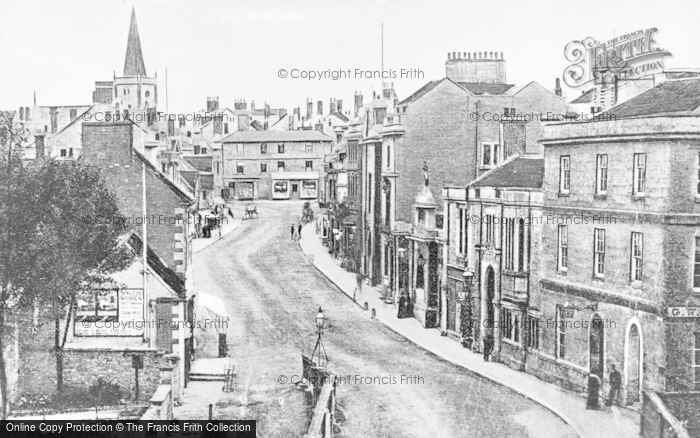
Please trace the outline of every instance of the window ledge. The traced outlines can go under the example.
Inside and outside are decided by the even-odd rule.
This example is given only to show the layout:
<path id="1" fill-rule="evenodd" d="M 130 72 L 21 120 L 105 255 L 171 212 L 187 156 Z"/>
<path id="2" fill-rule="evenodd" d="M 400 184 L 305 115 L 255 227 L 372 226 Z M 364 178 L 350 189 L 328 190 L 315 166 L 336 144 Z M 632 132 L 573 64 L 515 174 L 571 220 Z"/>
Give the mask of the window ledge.
<path id="1" fill-rule="evenodd" d="M 559 192 L 558 195 L 558 197 L 568 197 L 570 196 L 569 192 Z"/>
<path id="2" fill-rule="evenodd" d="M 605 278 L 604 274 L 603 276 L 595 275 L 595 274 L 592 276 L 592 280 L 595 281 L 600 282 L 604 282 Z"/>
<path id="3" fill-rule="evenodd" d="M 568 274 L 568 269 L 558 269 L 556 272 L 557 275 L 562 276 L 567 276 Z"/>
<path id="4" fill-rule="evenodd" d="M 594 199 L 602 200 L 606 200 L 607 198 L 607 194 L 595 194 L 594 197 Z"/>
<path id="5" fill-rule="evenodd" d="M 635 289 L 641 289 L 643 284 L 643 282 L 639 280 L 632 280 L 630 283 L 630 287 L 634 288 Z"/>
<path id="6" fill-rule="evenodd" d="M 643 193 L 642 195 L 636 194 L 637 195 L 632 195 L 632 200 L 635 201 L 640 201 L 645 199 L 645 195 Z"/>

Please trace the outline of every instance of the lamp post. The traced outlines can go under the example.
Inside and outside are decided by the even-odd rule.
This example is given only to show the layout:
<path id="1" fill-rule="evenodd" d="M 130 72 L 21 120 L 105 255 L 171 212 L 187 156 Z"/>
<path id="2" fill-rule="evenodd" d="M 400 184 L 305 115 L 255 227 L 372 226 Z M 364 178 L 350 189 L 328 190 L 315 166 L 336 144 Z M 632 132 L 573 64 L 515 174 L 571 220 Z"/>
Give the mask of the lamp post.
<path id="1" fill-rule="evenodd" d="M 319 360 L 317 365 L 320 367 L 325 366 L 322 361 L 322 357 L 321 352 L 323 352 L 323 356 L 325 356 L 325 364 L 329 363 L 326 351 L 324 346 L 322 342 L 322 330 L 324 327 L 326 318 L 323 312 L 321 307 L 319 307 L 318 312 L 315 317 L 315 322 L 317 330 L 317 341 L 311 356 L 312 361 L 318 349 L 318 356 Z"/>

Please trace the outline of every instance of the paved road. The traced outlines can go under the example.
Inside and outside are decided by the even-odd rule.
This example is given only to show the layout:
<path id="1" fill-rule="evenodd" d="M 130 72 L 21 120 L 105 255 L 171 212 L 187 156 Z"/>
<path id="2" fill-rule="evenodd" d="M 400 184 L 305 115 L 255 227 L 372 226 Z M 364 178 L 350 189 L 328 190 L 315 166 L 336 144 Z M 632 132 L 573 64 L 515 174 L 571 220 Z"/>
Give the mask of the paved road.
<path id="1" fill-rule="evenodd" d="M 506 388 L 493 384 L 424 351 L 372 320 L 311 265 L 307 265 L 297 243 L 290 239 L 290 225 L 299 221 L 302 204 L 298 202 L 259 202 L 260 218 L 244 221 L 236 231 L 196 255 L 196 288 L 223 299 L 232 318 L 228 331 L 231 356 L 235 358 L 239 372 L 237 389 L 232 395 L 224 395 L 216 404 L 217 418 L 253 418 L 258 420 L 258 437 L 291 437 L 303 435 L 306 427 L 304 395 L 290 380 L 301 373 L 301 352 L 309 352 L 314 346 L 314 316 L 321 305 L 332 326 L 325 331 L 324 340 L 333 371 L 345 377 L 339 388 L 342 434 L 346 437 L 453 437 L 508 436 L 567 437 L 576 435 L 572 429 L 547 410 Z"/>

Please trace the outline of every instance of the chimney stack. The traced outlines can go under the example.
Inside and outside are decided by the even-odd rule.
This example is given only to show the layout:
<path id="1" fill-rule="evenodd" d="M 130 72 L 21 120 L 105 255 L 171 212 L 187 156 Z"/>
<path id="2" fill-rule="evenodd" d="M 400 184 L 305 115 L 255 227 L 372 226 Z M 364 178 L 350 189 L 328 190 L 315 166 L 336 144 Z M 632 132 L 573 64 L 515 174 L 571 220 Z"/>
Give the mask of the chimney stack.
<path id="1" fill-rule="evenodd" d="M 213 112 L 217 112 L 219 109 L 219 102 L 218 97 L 207 97 L 207 112 L 211 113 Z"/>
<path id="2" fill-rule="evenodd" d="M 255 103 L 253 99 L 251 102 L 251 111 L 254 111 L 255 109 Z"/>
<path id="3" fill-rule="evenodd" d="M 329 114 L 332 114 L 337 111 L 336 110 L 335 102 L 333 98 L 330 98 L 329 105 Z"/>
<path id="4" fill-rule="evenodd" d="M 317 100 L 317 115 L 322 116 L 323 114 L 323 103 L 320 99 L 318 102 Z"/>
<path id="5" fill-rule="evenodd" d="M 243 99 L 239 99 L 235 101 L 234 105 L 234 109 L 239 110 L 246 110 L 247 108 L 247 104 L 245 100 Z"/>
<path id="6" fill-rule="evenodd" d="M 354 117 L 358 117 L 360 109 L 363 107 L 363 96 L 360 92 L 356 92 L 354 96 Z"/>
<path id="7" fill-rule="evenodd" d="M 336 100 L 336 108 L 337 112 L 342 113 L 342 102 L 344 101 L 340 100 Z"/>
<path id="8" fill-rule="evenodd" d="M 309 98 L 307 98 L 307 111 L 305 119 L 307 119 L 307 120 L 311 118 L 313 114 L 313 103 L 311 99 Z"/>

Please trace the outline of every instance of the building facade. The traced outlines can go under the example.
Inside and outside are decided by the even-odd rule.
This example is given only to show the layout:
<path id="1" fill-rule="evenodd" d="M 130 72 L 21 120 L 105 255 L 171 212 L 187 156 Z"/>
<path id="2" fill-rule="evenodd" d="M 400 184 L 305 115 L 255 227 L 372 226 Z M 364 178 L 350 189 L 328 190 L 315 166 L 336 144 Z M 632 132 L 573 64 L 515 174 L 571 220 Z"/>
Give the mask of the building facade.
<path id="1" fill-rule="evenodd" d="M 570 388 L 581 389 L 588 373 L 598 374 L 607 386 L 607 367 L 614 363 L 623 375 L 623 399 L 626 404 L 639 404 L 644 391 L 654 391 L 667 401 L 686 391 L 700 390 L 700 321 L 697 310 L 700 300 L 700 272 L 698 250 L 700 242 L 700 183 L 698 170 L 700 165 L 700 121 L 698 117 L 700 80 L 666 82 L 604 113 L 600 120 L 587 123 L 558 123 L 548 127 L 543 138 L 545 162 L 542 259 L 538 292 L 531 297 L 530 305 L 542 311 L 539 350 L 531 355 L 526 367 L 543 378 Z M 698 431 L 697 419 L 688 428 Z"/>
<path id="2" fill-rule="evenodd" d="M 317 131 L 258 131 L 250 130 L 235 132 L 223 140 L 222 152 L 223 184 L 228 190 L 228 198 L 241 199 L 298 199 L 317 200 L 321 195 L 321 177 L 326 159 L 330 158 L 333 148 L 333 139 Z"/>

